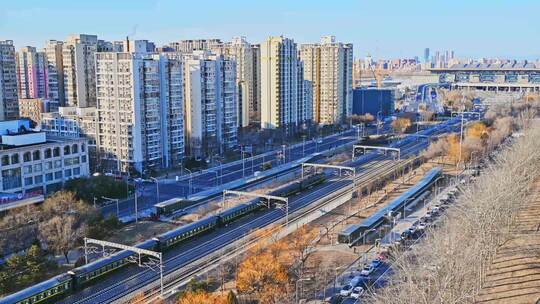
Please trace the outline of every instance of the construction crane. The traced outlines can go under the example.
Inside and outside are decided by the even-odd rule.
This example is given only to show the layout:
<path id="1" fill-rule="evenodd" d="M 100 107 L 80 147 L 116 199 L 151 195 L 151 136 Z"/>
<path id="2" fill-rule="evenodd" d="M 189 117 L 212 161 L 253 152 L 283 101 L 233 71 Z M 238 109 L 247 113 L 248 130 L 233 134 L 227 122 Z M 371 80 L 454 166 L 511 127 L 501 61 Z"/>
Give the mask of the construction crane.
<path id="1" fill-rule="evenodd" d="M 372 65 L 369 65 L 370 69 L 376 81 L 376 84 L 377 88 L 381 88 L 382 86 L 383 77 L 387 76 L 388 74 L 387 72 L 383 72 L 380 68 L 374 69 Z"/>

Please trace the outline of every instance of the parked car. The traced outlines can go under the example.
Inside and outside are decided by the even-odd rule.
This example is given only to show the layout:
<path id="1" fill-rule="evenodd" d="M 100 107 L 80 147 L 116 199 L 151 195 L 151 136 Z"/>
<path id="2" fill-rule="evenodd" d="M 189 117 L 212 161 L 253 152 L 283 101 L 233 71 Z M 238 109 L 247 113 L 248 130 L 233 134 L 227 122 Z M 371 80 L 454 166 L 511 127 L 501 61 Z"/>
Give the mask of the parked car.
<path id="1" fill-rule="evenodd" d="M 349 283 L 349 285 L 350 285 L 354 287 L 358 286 L 358 284 L 359 284 L 361 280 L 362 282 L 362 277 L 361 276 L 357 276 L 353 277 Z"/>
<path id="2" fill-rule="evenodd" d="M 353 290 L 353 286 L 349 285 L 344 285 L 340 292 L 341 297 L 342 296 L 347 297 L 351 294 Z"/>
<path id="3" fill-rule="evenodd" d="M 374 268 L 378 268 L 382 263 L 383 262 L 379 259 L 377 258 L 373 260 L 372 259 L 371 264 Z"/>
<path id="4" fill-rule="evenodd" d="M 359 299 L 364 293 L 365 292 L 363 288 L 361 287 L 355 287 L 350 295 L 351 298 L 355 299 Z"/>
<path id="5" fill-rule="evenodd" d="M 362 276 L 368 276 L 372 274 L 375 269 L 374 268 L 371 264 L 369 265 L 365 265 L 360 274 Z"/>

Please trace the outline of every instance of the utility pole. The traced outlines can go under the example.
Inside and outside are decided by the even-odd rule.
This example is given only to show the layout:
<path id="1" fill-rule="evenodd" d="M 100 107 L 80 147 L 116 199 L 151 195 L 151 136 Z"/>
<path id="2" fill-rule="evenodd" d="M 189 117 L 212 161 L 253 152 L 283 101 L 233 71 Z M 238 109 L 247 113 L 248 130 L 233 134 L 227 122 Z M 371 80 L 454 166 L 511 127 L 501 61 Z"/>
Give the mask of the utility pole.
<path id="1" fill-rule="evenodd" d="M 134 201 L 135 207 L 135 220 L 137 224 L 138 222 L 138 200 L 137 196 L 138 196 L 137 188 L 137 184 L 135 181 L 134 185 L 135 191 L 135 197 Z"/>
<path id="2" fill-rule="evenodd" d="M 462 98 L 462 100 L 463 104 L 461 108 L 462 112 L 461 113 L 461 119 L 460 130 L 460 134 L 459 151 L 458 166 L 461 161 L 462 157 L 462 144 L 463 140 L 464 116 L 463 109 L 464 111 L 464 102 Z"/>

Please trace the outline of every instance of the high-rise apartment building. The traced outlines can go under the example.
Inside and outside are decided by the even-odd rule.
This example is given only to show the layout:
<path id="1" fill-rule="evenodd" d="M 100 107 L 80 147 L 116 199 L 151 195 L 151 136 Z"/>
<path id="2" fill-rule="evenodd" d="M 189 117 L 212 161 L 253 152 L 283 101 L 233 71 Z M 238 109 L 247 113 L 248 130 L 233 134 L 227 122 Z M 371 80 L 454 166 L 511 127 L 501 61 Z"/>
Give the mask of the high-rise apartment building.
<path id="1" fill-rule="evenodd" d="M 261 59 L 260 44 L 251 44 L 252 52 L 253 84 L 252 94 L 253 94 L 249 110 L 250 114 L 250 123 L 260 125 L 261 117 Z"/>
<path id="2" fill-rule="evenodd" d="M 18 105 L 17 78 L 15 48 L 12 40 L 7 40 L 3 41 L 0 41 L 0 120 L 17 119 L 19 114 Z"/>
<path id="3" fill-rule="evenodd" d="M 47 89 L 48 89 L 47 69 L 46 56 L 44 52 L 38 52 L 35 47 L 28 46 L 20 49 L 16 54 L 18 89 L 18 94 L 19 98 L 46 98 L 48 95 Z"/>
<path id="4" fill-rule="evenodd" d="M 234 147 L 237 143 L 238 122 L 237 117 L 238 113 L 236 77 L 236 62 L 221 55 L 212 54 L 208 51 L 196 51 L 190 54 L 185 55 L 184 59 L 185 65 L 185 96 L 186 150 L 189 155 L 195 157 L 210 156 L 222 153 L 226 150 Z"/>
<path id="5" fill-rule="evenodd" d="M 304 104 L 306 100 L 304 93 L 303 65 L 298 56 L 297 49 L 297 44 L 291 39 L 283 37 L 270 37 L 262 43 L 260 48 L 261 56 L 261 128 L 267 129 L 284 128 L 286 132 L 295 128 L 306 122 L 311 115 L 306 116 L 305 113 L 310 107 Z"/>
<path id="6" fill-rule="evenodd" d="M 352 103 L 352 79 L 353 49 L 352 44 L 344 44 L 335 41 L 335 37 L 331 36 L 327 36 L 321 38 L 321 43 L 317 44 L 305 44 L 300 46 L 300 58 L 304 64 L 304 78 L 310 81 L 313 88 L 313 121 L 322 124 L 334 124 L 343 122 L 345 118 L 350 115 Z"/>
<path id="7" fill-rule="evenodd" d="M 42 114 L 50 112 L 58 111 L 58 105 L 56 102 L 52 102 L 46 99 L 38 98 L 29 99 L 19 98 L 19 114 L 20 118 L 28 118 L 31 122 L 31 127 L 36 127 L 40 126 Z"/>
<path id="8" fill-rule="evenodd" d="M 63 59 L 62 52 L 63 42 L 54 40 L 47 41 L 43 50 L 45 54 L 46 62 L 47 88 L 47 94 L 46 98 L 52 102 L 56 102 L 60 106 L 64 105 L 65 101 L 64 96 L 64 82 Z"/>
<path id="9" fill-rule="evenodd" d="M 150 53 L 155 51 L 155 45 L 154 43 L 147 40 L 130 40 L 126 39 L 123 43 L 122 50 L 123 48 L 123 52 L 136 53 Z"/>
<path id="10" fill-rule="evenodd" d="M 249 44 L 244 37 L 234 37 L 231 42 L 225 44 L 217 50 L 212 51 L 224 55 L 225 57 L 236 61 L 236 74 L 238 105 L 238 126 L 242 127 L 246 127 L 253 123 L 253 119 L 258 122 L 256 109 L 258 109 L 259 99 L 259 94 L 255 91 L 257 87 L 256 80 L 257 66 L 259 59 L 260 52 Z"/>
<path id="11" fill-rule="evenodd" d="M 63 45 L 64 90 L 65 92 L 65 105 L 70 106 L 82 107 L 95 106 L 96 102 L 95 57 L 98 47 L 98 40 L 96 35 L 78 34 L 80 35 L 73 35 L 68 37 Z"/>
<path id="12" fill-rule="evenodd" d="M 174 42 L 169 45 L 177 52 L 188 53 L 195 51 L 206 50 L 213 50 L 222 46 L 223 42 L 219 39 L 199 39 L 195 40 L 182 40 L 178 42 Z"/>
<path id="13" fill-rule="evenodd" d="M 96 54 L 97 112 L 98 121 L 97 128 L 97 150 L 100 167 L 105 170 L 110 169 L 125 172 L 133 169 L 141 173 L 145 170 L 165 168 L 179 165 L 184 155 L 183 85 L 183 72 L 181 60 L 154 54 L 105 52 Z"/>

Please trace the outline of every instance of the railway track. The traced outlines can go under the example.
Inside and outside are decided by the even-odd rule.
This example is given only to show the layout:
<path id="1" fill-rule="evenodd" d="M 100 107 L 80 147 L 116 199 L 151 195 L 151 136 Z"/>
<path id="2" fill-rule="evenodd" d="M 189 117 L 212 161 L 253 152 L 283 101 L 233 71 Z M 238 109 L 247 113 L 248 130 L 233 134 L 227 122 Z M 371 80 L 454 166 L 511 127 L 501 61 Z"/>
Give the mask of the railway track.
<path id="1" fill-rule="evenodd" d="M 238 226 L 211 239 L 206 240 L 194 247 L 164 261 L 165 266 L 164 281 L 166 289 L 172 289 L 195 275 L 209 270 L 225 260 L 245 250 L 259 240 L 255 238 L 245 239 L 253 225 L 258 229 L 272 225 L 283 226 L 284 218 L 283 212 L 279 210 L 273 210 Z M 99 293 L 92 294 L 79 299 L 65 299 L 60 303 L 108 303 L 112 302 L 119 303 L 130 298 L 135 293 L 145 292 L 145 301 L 156 297 L 159 292 L 159 284 L 158 275 L 147 269 L 136 273 L 100 290 Z M 342 177 L 311 192 L 306 193 L 290 202 L 291 208 L 290 218 L 293 222 L 318 209 L 328 203 L 345 195 L 351 195 L 353 184 L 350 177 Z M 407 161 L 388 161 L 386 156 L 373 154 L 363 161 L 369 161 L 368 166 L 354 166 L 364 170 L 358 171 L 360 175 L 355 178 L 355 186 L 360 189 L 382 178 L 386 178 L 396 170 L 396 165 Z M 412 141 L 401 145 L 402 156 L 413 154 L 419 151 L 426 145 L 425 141 Z M 246 241 L 241 248 L 234 248 L 239 240 Z M 437 129 L 438 133 L 448 131 Z"/>
<path id="2" fill-rule="evenodd" d="M 241 240 L 243 237 L 234 240 L 224 248 L 213 254 L 206 259 L 193 263 L 196 265 L 187 265 L 179 272 L 168 273 L 165 278 L 166 282 L 171 277 L 170 281 L 164 284 L 164 290 L 173 291 L 177 286 L 187 282 L 194 276 L 201 273 L 203 267 L 205 272 L 213 269 L 220 263 L 222 263 L 234 257 L 234 255 L 241 254 L 265 237 L 253 238 L 243 242 L 241 247 L 235 246 L 234 243 Z M 385 156 L 379 155 L 376 160 L 379 162 L 371 163 L 356 180 L 356 189 L 365 187 L 371 183 L 383 177 L 393 173 L 396 169 L 408 164 L 412 160 L 403 160 L 398 162 L 385 160 Z M 321 203 L 313 203 L 303 207 L 290 214 L 289 218 L 290 225 L 309 214 L 318 210 L 333 200 L 353 192 L 353 184 L 351 182 L 329 196 L 321 197 Z M 159 281 L 148 287 L 149 290 L 145 292 L 144 299 L 134 303 L 144 303 L 156 299 L 159 295 Z M 410 155 L 416 148 L 417 143 L 412 143 L 404 151 L 406 155 Z M 282 216 L 277 222 L 277 229 L 286 227 Z M 125 296 L 120 299 L 114 302 L 121 303 Z M 348 178 L 341 178 L 340 181 L 346 181 Z M 213 265 L 211 268 L 206 265 Z M 276 222 L 268 224 L 276 224 Z"/>

